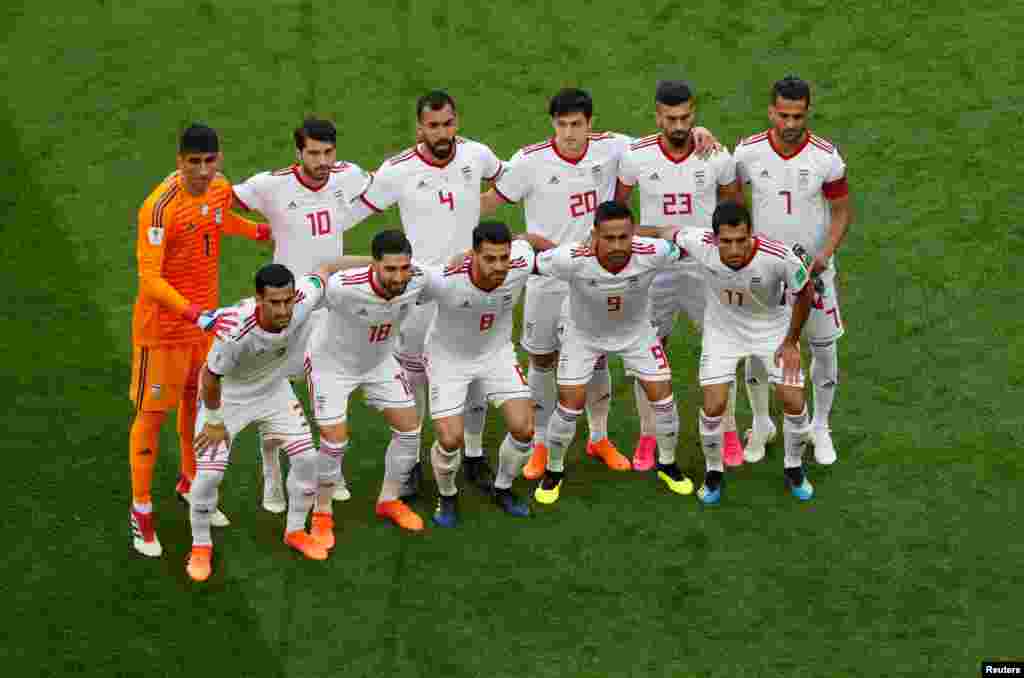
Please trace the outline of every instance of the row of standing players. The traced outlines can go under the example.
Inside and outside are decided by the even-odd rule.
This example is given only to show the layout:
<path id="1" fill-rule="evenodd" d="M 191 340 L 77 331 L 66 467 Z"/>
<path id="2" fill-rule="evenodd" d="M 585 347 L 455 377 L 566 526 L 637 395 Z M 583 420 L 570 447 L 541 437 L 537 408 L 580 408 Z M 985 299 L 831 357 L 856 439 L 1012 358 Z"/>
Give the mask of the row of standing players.
<path id="1" fill-rule="evenodd" d="M 771 129 L 742 141 L 731 155 L 695 126 L 696 100 L 685 82 L 660 82 L 655 96 L 660 134 L 638 139 L 591 132 L 592 104 L 585 92 L 565 89 L 552 99 L 549 111 L 555 131 L 552 140 L 521 149 L 505 167 L 486 146 L 458 137 L 455 102 L 444 92 L 433 92 L 417 101 L 418 145 L 386 161 L 371 177 L 352 164 L 335 162 L 335 132 L 328 122 L 309 120 L 296 132 L 297 164 L 284 170 L 260 174 L 234 187 L 235 203 L 267 215 L 275 242 L 275 260 L 303 272 L 338 254 L 342 231 L 396 202 L 413 251 L 424 269 L 443 265 L 452 252 L 466 249 L 480 216 L 507 202 L 524 201 L 528 231 L 552 244 L 579 242 L 590 235 L 599 203 L 612 197 L 624 204 L 639 186 L 642 222 L 681 227 L 708 227 L 717 201 L 743 199 L 741 183 L 752 184 L 753 221 L 762 237 L 749 239 L 756 253 L 791 251 L 777 241 L 803 243 L 816 284 L 808 324 L 816 405 L 814 423 L 806 425 L 820 462 L 829 463 L 828 411 L 836 380 L 834 341 L 842 330 L 834 289 L 831 258 L 850 220 L 844 164 L 835 147 L 804 129 L 810 104 L 810 88 L 797 78 L 786 78 L 772 85 Z M 579 328 L 588 321 L 577 312 L 565 322 L 563 302 L 573 283 L 545 275 L 528 279 L 522 346 L 532 355 L 527 388 L 537 407 L 536 438 L 525 476 L 544 476 L 535 496 L 541 501 L 556 501 L 560 489 L 565 436 L 587 403 L 592 429 L 588 451 L 618 470 L 631 467 L 607 440 L 608 382 L 604 354 L 622 351 L 621 343 L 594 354 L 594 364 L 572 376 L 573 359 L 602 347 L 578 348 L 573 329 L 559 339 L 558 327 Z M 469 397 L 463 437 L 462 401 L 455 416 L 431 407 L 438 440 L 432 451 L 435 471 L 451 468 L 465 445 L 467 474 L 487 486 L 479 444 L 486 389 Z M 436 302 L 413 305 L 400 328 L 382 322 L 375 331 L 395 338 L 402 380 L 422 404 L 426 375 L 431 374 L 431 401 L 447 390 L 436 386 L 437 361 L 424 360 L 425 337 L 438 308 Z M 679 307 L 701 324 L 705 294 L 700 264 L 691 256 L 653 274 L 653 320 L 664 338 Z M 728 403 L 735 369 L 722 370 L 722 361 L 745 356 L 744 341 L 715 340 L 720 346 L 735 345 L 727 357 L 712 355 L 706 326 L 700 378 L 706 395 L 700 419 L 701 434 L 713 450 L 715 436 L 732 430 L 733 448 L 738 447 Z M 691 491 L 665 450 L 653 443 L 671 432 L 675 408 L 660 391 L 637 387 L 644 434 L 634 454 L 633 468 L 652 468 L 654 447 L 659 447 L 658 475 L 675 491 Z M 343 484 L 339 464 L 348 440 L 343 410 L 330 412 L 331 386 L 316 391 L 317 379 L 310 378 L 314 412 L 321 429 L 321 456 L 338 461 L 334 471 L 318 474 L 318 484 Z M 745 455 L 750 462 L 759 458 L 774 432 L 766 401 L 773 360 L 748 360 L 748 384 L 755 416 Z M 408 489 L 409 473 L 387 478 L 377 511 L 407 527 L 423 524 L 400 498 Z M 742 313 L 764 299 L 768 275 L 745 281 L 734 275 L 716 298 Z M 265 506 L 282 510 L 276 450 L 281 441 L 267 440 Z M 629 292 L 615 295 L 597 285 L 610 323 L 631 315 L 638 299 Z M 720 496 L 722 459 L 711 452 L 701 499 L 712 504 Z M 504 492 L 511 483 L 500 452 L 494 494 L 507 509 L 523 512 L 524 505 Z M 314 349 L 299 341 L 286 362 L 302 365 L 307 378 L 319 371 Z M 434 519 L 442 525 L 455 522 L 454 489 L 440 481 L 442 498 Z M 313 535 L 326 536 L 330 502 L 314 511 Z M 396 436 L 388 450 L 401 445 L 400 434 L 409 434 L 420 429 L 418 416 L 414 427 L 392 421 Z M 790 485 L 809 498 L 807 478 L 793 476 Z M 327 335 L 329 323 L 309 322 L 309 335 Z M 530 439 L 521 428 L 505 442 L 513 448 Z M 663 348 L 647 346 L 649 353 L 668 368 Z M 627 368 L 642 377 L 652 365 L 627 363 Z M 482 197 L 476 189 L 482 179 L 495 183 Z M 647 242 L 633 260 L 651 260 Z M 601 260 L 596 247 L 579 261 Z M 557 390 L 553 367 L 560 346 Z M 457 418 L 456 430 L 437 421 Z M 308 445 L 291 443 L 290 453 Z M 789 419 L 791 402 L 782 398 Z"/>

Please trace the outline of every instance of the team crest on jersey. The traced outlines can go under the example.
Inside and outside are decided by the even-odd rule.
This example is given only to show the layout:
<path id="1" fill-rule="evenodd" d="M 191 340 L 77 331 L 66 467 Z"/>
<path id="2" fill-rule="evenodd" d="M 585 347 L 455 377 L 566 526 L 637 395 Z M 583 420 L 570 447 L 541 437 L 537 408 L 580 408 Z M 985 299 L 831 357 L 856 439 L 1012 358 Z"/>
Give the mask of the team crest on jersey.
<path id="1" fill-rule="evenodd" d="M 345 194 L 343 190 L 339 189 L 334 192 L 334 196 L 337 200 L 342 201 L 345 199 Z"/>
<path id="2" fill-rule="evenodd" d="M 807 169 L 799 169 L 798 174 L 798 187 L 805 190 L 808 188 L 810 171 Z"/>
<path id="3" fill-rule="evenodd" d="M 207 204 L 203 204 L 200 208 L 200 212 L 201 216 L 205 217 L 207 216 L 209 212 L 209 208 Z"/>
<path id="4" fill-rule="evenodd" d="M 464 300 L 461 305 L 462 308 L 470 308 L 472 305 L 470 301 L 468 300 Z"/>
<path id="5" fill-rule="evenodd" d="M 639 280 L 637 276 L 632 276 L 628 278 L 628 282 L 630 286 L 631 287 L 635 287 L 639 284 Z"/>
<path id="6" fill-rule="evenodd" d="M 161 227 L 152 227 L 148 229 L 147 234 L 149 243 L 154 246 L 158 246 L 162 245 L 164 229 Z"/>
<path id="7" fill-rule="evenodd" d="M 596 279 L 590 279 L 588 282 L 589 286 L 594 287 L 598 284 Z"/>
<path id="8" fill-rule="evenodd" d="M 465 181 L 470 182 L 472 179 L 472 168 L 469 166 L 462 166 L 461 171 Z"/>
<path id="9" fill-rule="evenodd" d="M 215 213 L 215 224 L 222 224 L 223 218 L 223 208 L 216 208 Z"/>
<path id="10" fill-rule="evenodd" d="M 196 227 L 197 226 L 193 223 L 188 223 L 186 227 L 186 232 L 191 232 L 195 231 Z"/>
<path id="11" fill-rule="evenodd" d="M 401 311 L 405 311 L 408 307 L 408 303 L 404 303 L 400 305 L 399 310 Z"/>
<path id="12" fill-rule="evenodd" d="M 703 170 L 699 170 L 695 172 L 695 184 L 697 188 L 701 189 L 705 187 L 706 181 L 706 174 Z"/>

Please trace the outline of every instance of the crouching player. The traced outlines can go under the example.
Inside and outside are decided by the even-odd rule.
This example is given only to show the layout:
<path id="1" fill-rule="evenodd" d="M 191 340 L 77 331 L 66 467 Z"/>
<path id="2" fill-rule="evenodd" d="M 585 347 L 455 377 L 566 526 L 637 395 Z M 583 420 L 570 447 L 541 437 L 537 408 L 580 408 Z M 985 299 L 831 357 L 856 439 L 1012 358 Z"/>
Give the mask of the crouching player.
<path id="1" fill-rule="evenodd" d="M 509 515 L 524 517 L 530 514 L 527 503 L 513 494 L 510 486 L 530 457 L 534 434 L 534 405 L 528 383 L 518 362 L 512 342 L 513 311 L 534 268 L 534 250 L 526 240 L 513 240 L 507 225 L 497 222 L 483 222 L 473 230 L 473 248 L 463 260 L 443 270 L 424 270 L 427 281 L 422 298 L 438 302 L 438 311 L 427 334 L 424 353 L 430 388 L 430 409 L 437 438 L 430 453 L 440 501 L 432 519 L 441 527 L 455 527 L 458 521 L 456 477 L 465 435 L 464 407 L 470 387 L 477 383 L 488 402 L 502 409 L 508 432 L 499 449 L 498 469 L 493 482 L 493 499 Z"/>
<path id="2" fill-rule="evenodd" d="M 327 266 L 297 282 L 284 265 L 272 264 L 260 268 L 255 277 L 256 296 L 238 303 L 240 324 L 229 337 L 215 340 L 201 374 L 201 401 L 196 423 L 197 474 L 192 485 L 190 517 L 194 543 L 185 569 L 194 581 L 205 581 L 211 574 L 212 543 L 210 521 L 218 500 L 218 489 L 229 462 L 232 443 L 239 433 L 250 424 L 257 424 L 264 441 L 276 441 L 290 458 L 291 470 L 288 476 L 288 510 L 284 541 L 310 559 L 326 560 L 327 548 L 304 530 L 307 517 L 317 493 L 317 451 L 311 437 L 310 428 L 283 368 L 292 344 L 303 337 L 302 329 L 314 310 L 323 304 L 326 277 L 334 268 Z"/>
<path id="3" fill-rule="evenodd" d="M 784 476 L 793 496 L 805 502 L 813 497 L 813 487 L 802 470 L 802 456 L 811 429 L 805 402 L 799 339 L 814 299 L 809 273 L 801 259 L 787 244 L 751 233 L 749 211 L 735 202 L 723 202 L 715 208 L 711 229 L 686 229 L 675 233 L 674 242 L 699 264 L 706 284 L 707 297 L 703 329 L 699 377 L 703 392 L 703 407 L 699 417 L 699 430 L 706 463 L 705 480 L 697 495 L 704 504 L 717 504 L 721 499 L 723 471 L 723 416 L 739 360 L 749 358 L 766 371 L 784 408 Z M 792 305 L 786 303 L 785 294 L 789 294 Z M 658 229 L 666 236 L 668 229 Z"/>

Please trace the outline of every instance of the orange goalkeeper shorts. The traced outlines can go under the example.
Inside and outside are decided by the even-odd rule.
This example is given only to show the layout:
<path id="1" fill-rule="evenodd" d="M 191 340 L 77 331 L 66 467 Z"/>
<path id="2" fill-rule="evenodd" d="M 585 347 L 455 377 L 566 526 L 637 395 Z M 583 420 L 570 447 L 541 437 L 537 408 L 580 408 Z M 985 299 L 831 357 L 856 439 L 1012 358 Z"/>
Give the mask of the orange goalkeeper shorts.
<path id="1" fill-rule="evenodd" d="M 133 346 L 132 375 L 129 395 L 137 411 L 166 411 L 177 408 L 186 390 L 193 391 L 198 388 L 200 371 L 203 367 L 212 342 L 212 337 L 196 342 L 158 346 Z"/>

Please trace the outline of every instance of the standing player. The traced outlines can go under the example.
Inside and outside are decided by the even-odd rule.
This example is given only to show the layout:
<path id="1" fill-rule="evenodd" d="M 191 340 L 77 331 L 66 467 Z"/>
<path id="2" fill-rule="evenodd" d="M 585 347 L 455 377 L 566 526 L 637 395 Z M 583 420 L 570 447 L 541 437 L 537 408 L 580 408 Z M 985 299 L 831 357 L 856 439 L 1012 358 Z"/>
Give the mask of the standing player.
<path id="1" fill-rule="evenodd" d="M 757 231 L 784 242 L 801 245 L 813 259 L 810 273 L 817 278 L 815 296 L 806 331 L 812 357 L 810 371 L 814 395 L 814 409 L 811 442 L 815 445 L 814 459 L 820 464 L 833 464 L 837 457 L 830 432 L 829 417 L 838 380 L 838 363 L 836 341 L 845 333 L 838 302 L 833 256 L 842 241 L 853 218 L 846 173 L 846 164 L 835 145 L 806 129 L 811 103 L 809 83 L 793 76 L 788 76 L 772 85 L 769 117 L 773 126 L 768 130 L 741 141 L 734 152 L 740 178 L 751 185 L 753 219 Z M 761 458 L 765 444 L 775 431 L 769 416 L 767 387 L 763 370 L 747 374 L 751 388 L 751 405 L 755 415 L 753 430 L 748 437 L 754 446 L 751 456 Z"/>
<path id="2" fill-rule="evenodd" d="M 580 242 L 587 237 L 594 223 L 594 213 L 598 204 L 613 199 L 620 161 L 632 139 L 621 134 L 592 132 L 593 102 L 589 94 L 581 89 L 567 88 L 560 91 L 550 100 L 548 111 L 554 131 L 552 139 L 519 149 L 493 189 L 481 197 L 482 213 L 489 214 L 501 204 L 523 201 L 527 230 L 557 244 Z M 536 277 L 527 284 L 521 345 L 530 355 L 529 383 L 537 409 L 534 452 L 524 471 L 524 477 L 535 480 L 543 474 L 548 453 L 547 428 L 558 399 L 555 372 L 559 346 L 558 329 L 564 318 L 563 304 L 569 293 L 564 281 Z M 602 357 L 594 372 L 594 380 L 585 387 L 590 434 L 587 453 L 599 457 L 613 470 L 628 470 L 630 463 L 607 437 L 607 425 L 611 391 L 606 359 Z M 694 129 L 696 139 L 702 150 L 714 142 L 705 129 Z"/>
<path id="3" fill-rule="evenodd" d="M 472 244 L 472 233 L 480 218 L 480 186 L 482 181 L 492 181 L 502 172 L 502 163 L 490 148 L 483 144 L 457 136 L 458 116 L 454 99 L 444 91 L 434 90 L 417 100 L 417 144 L 384 162 L 374 174 L 370 185 L 361 196 L 361 205 L 355 206 L 358 220 L 397 204 L 403 226 L 419 263 L 443 268 L 453 252 L 468 250 Z M 404 324 L 396 346 L 397 357 L 414 389 L 421 419 L 426 406 L 426 373 L 422 358 L 426 333 L 437 308 L 435 303 L 415 306 Z M 467 475 L 484 489 L 489 490 L 486 480 L 492 473 L 483 455 L 482 436 L 486 406 L 477 395 L 473 397 L 466 425 L 466 447 Z M 418 478 L 418 468 L 411 477 Z"/>
<path id="4" fill-rule="evenodd" d="M 809 274 L 800 257 L 786 244 L 761 236 L 752 236 L 749 211 L 738 203 L 726 202 L 715 208 L 712 230 L 703 229 L 663 230 L 661 234 L 671 238 L 699 265 L 707 287 L 707 308 L 703 327 L 700 381 L 703 391 L 703 406 L 699 418 L 699 428 L 706 464 L 705 480 L 697 496 L 706 505 L 720 502 L 724 467 L 722 457 L 722 419 L 739 360 L 745 358 L 767 374 L 784 406 L 784 476 L 793 495 L 804 502 L 813 496 L 813 487 L 802 470 L 802 455 L 810 427 L 804 398 L 799 341 L 813 298 Z M 788 292 L 795 303 L 791 306 L 779 301 Z"/>
<path id="5" fill-rule="evenodd" d="M 742 191 L 735 172 L 735 163 L 727 150 L 721 148 L 706 158 L 695 154 L 692 130 L 696 119 L 697 101 L 688 84 L 680 80 L 658 81 L 655 93 L 656 121 L 661 133 L 640 138 L 629 146 L 620 163 L 616 200 L 627 207 L 634 188 L 640 188 L 640 223 L 670 225 L 678 227 L 710 227 L 715 205 L 720 201 L 742 199 Z M 666 346 L 678 310 L 684 310 L 695 325 L 700 326 L 703 320 L 705 294 L 703 280 L 695 263 L 684 260 L 672 268 L 659 272 L 652 283 L 651 311 L 662 345 Z M 633 455 L 634 470 L 643 471 L 653 469 L 656 444 L 653 412 L 638 382 L 634 382 L 637 406 L 641 416 L 641 436 Z M 735 391 L 731 389 L 729 414 L 725 424 L 725 458 L 728 465 L 742 464 L 742 449 L 735 428 Z"/>
<path id="6" fill-rule="evenodd" d="M 604 354 L 619 353 L 626 369 L 638 379 L 654 411 L 658 451 L 657 476 L 674 492 L 687 495 L 693 491 L 692 482 L 683 475 L 674 461 L 679 422 L 672 389 L 670 365 L 650 321 L 648 294 L 655 273 L 679 261 L 681 253 L 675 245 L 658 240 L 635 237 L 635 227 L 630 209 L 612 200 L 597 206 L 590 244 L 565 244 L 537 256 L 537 273 L 559 278 L 569 284 L 569 316 L 565 326 L 558 366 L 559 403 L 550 421 L 548 433 L 549 453 L 543 478 L 534 495 L 539 502 L 549 504 L 558 500 L 564 473 L 564 455 L 575 434 L 576 420 L 581 413 L 586 399 L 585 386 L 590 382 L 596 362 Z M 550 241 L 532 234 L 526 235 L 536 249 L 550 248 Z"/>
<path id="7" fill-rule="evenodd" d="M 431 451 L 432 464 L 440 495 L 433 521 L 442 527 L 454 527 L 457 523 L 457 490 L 455 481 L 464 435 L 464 406 L 470 386 L 478 383 L 487 400 L 502 410 L 508 432 L 499 449 L 498 470 L 493 482 L 495 500 L 504 511 L 515 516 L 529 516 L 528 505 L 511 492 L 511 486 L 529 457 L 533 436 L 534 405 L 512 343 L 513 311 L 534 267 L 534 251 L 523 239 L 513 242 L 508 226 L 498 222 L 483 222 L 473 231 L 473 248 L 464 261 L 443 271 L 428 271 L 424 297 L 438 302 L 438 311 L 426 340 L 426 363 L 430 384 L 430 403 L 436 439 Z"/>
<path id="8" fill-rule="evenodd" d="M 247 210 L 255 209 L 267 217 L 275 246 L 274 261 L 297 273 L 310 272 L 343 254 L 343 232 L 356 224 L 348 205 L 369 185 L 369 175 L 353 163 L 336 161 L 337 132 L 333 123 L 310 117 L 293 133 L 296 150 L 296 163 L 284 169 L 259 173 L 234 187 L 235 205 Z M 263 462 L 264 480 L 263 506 L 269 511 L 279 513 L 286 510 L 278 447 L 263 444 L 261 439 L 260 445 Z M 323 320 L 327 309 L 318 309 L 311 322 L 303 323 L 303 336 L 290 344 L 290 352 L 285 368 L 290 378 L 304 378 L 304 360 L 307 343 L 315 325 Z M 336 499 L 347 500 L 350 496 L 343 478 L 338 483 Z"/>
<path id="9" fill-rule="evenodd" d="M 348 443 L 347 407 L 349 396 L 358 388 L 362 389 L 367 403 L 381 410 L 392 429 L 392 438 L 385 455 L 385 474 L 376 508 L 377 515 L 391 520 L 402 528 L 413 531 L 423 530 L 423 520 L 399 498 L 419 455 L 421 429 L 411 389 L 393 353 L 394 340 L 416 305 L 423 290 L 424 278 L 411 262 L 411 244 L 400 230 L 386 230 L 377 234 L 371 243 L 372 259 L 362 270 L 339 273 L 328 281 L 326 304 L 329 310 L 326 320 L 315 329 L 307 351 L 306 370 L 311 402 L 321 434 L 321 466 L 319 472 L 319 492 L 312 522 L 313 534 L 330 549 L 334 544 L 332 499 Z"/>
<path id="10" fill-rule="evenodd" d="M 289 456 L 291 467 L 288 480 L 288 511 L 284 542 L 313 560 L 324 560 L 328 556 L 326 547 L 304 530 L 316 494 L 317 454 L 306 418 L 283 369 L 290 350 L 303 338 L 303 328 L 324 298 L 325 277 L 339 267 L 322 267 L 317 273 L 306 276 L 297 284 L 289 269 L 278 263 L 263 266 L 255 276 L 256 297 L 244 300 L 235 307 L 243 321 L 228 339 L 214 341 L 201 377 L 202 404 L 197 421 L 198 471 L 193 485 L 190 518 L 194 543 L 185 570 L 194 581 L 205 581 L 211 575 L 212 541 L 210 517 L 217 504 L 219 487 L 229 462 L 233 440 L 250 424 L 257 424 L 264 440 L 280 446 Z"/>
<path id="11" fill-rule="evenodd" d="M 176 490 L 187 499 L 195 469 L 193 442 L 199 372 L 211 343 L 208 332 L 227 321 L 210 310 L 218 308 L 220 236 L 222 232 L 265 241 L 269 236 L 268 226 L 247 221 L 231 212 L 231 185 L 218 171 L 222 157 L 216 132 L 205 125 L 193 124 L 183 132 L 178 145 L 177 171 L 165 179 L 146 199 L 139 211 L 137 254 L 140 288 L 133 312 L 133 352 L 130 396 L 136 408 L 129 439 L 133 502 L 130 517 L 134 548 L 145 556 L 158 557 L 163 551 L 155 532 L 151 494 L 152 475 L 159 448 L 159 431 L 169 409 L 178 408 L 177 425 L 181 450 L 181 474 Z M 218 512 L 218 522 L 226 525 L 226 519 Z"/>

